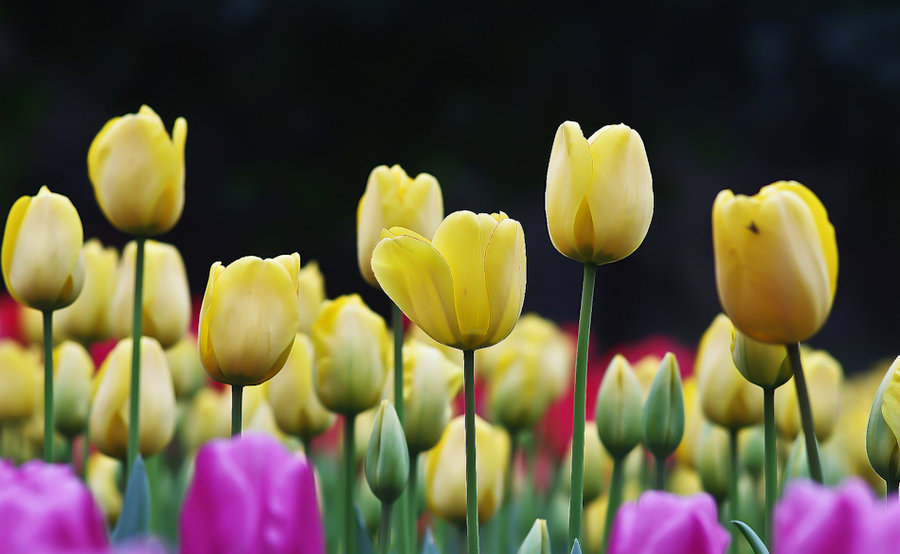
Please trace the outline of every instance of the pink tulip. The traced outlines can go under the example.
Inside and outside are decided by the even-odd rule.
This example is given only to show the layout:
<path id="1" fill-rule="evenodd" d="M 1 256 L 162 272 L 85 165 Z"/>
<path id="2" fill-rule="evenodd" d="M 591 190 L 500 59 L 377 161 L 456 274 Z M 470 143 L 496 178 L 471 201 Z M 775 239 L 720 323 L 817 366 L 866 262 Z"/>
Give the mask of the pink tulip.
<path id="1" fill-rule="evenodd" d="M 248 434 L 228 440 L 215 440 L 206 444 L 197 455 L 194 475 L 186 495 L 180 518 L 180 543 L 182 552 L 194 554 L 209 553 L 303 553 L 320 554 L 324 552 L 323 532 L 312 471 L 304 456 L 292 454 L 273 438 L 262 435 Z"/>
<path id="2" fill-rule="evenodd" d="M 729 533 L 719 524 L 714 500 L 708 494 L 699 494 L 687 497 L 652 490 L 643 493 L 637 502 L 629 502 L 620 507 L 611 532 L 608 554 L 654 554 L 658 553 L 677 554 L 722 554 L 730 542 Z"/>

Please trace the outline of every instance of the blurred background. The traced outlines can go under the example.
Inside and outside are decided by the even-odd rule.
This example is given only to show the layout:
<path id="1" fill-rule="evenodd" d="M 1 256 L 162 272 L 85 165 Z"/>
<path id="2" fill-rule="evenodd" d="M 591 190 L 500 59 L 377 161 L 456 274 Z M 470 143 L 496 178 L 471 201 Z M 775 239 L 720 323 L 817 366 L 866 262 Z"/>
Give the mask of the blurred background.
<path id="1" fill-rule="evenodd" d="M 796 179 L 813 189 L 827 206 L 837 234 L 841 262 L 832 318 L 811 343 L 831 351 L 850 373 L 900 351 L 898 335 L 900 252 L 897 212 L 900 193 L 900 5 L 836 1 L 811 12 L 730 5 L 722 12 L 703 2 L 676 2 L 652 8 L 642 3 L 611 3 L 535 10 L 510 2 L 488 7 L 479 2 L 281 2 L 269 1 L 165 2 L 123 3 L 92 11 L 75 2 L 44 10 L 29 2 L 0 5 L 0 219 L 18 196 L 35 194 L 42 183 L 71 198 L 80 212 L 87 236 L 121 247 L 126 239 L 100 214 L 87 175 L 86 156 L 91 140 L 107 120 L 150 104 L 170 128 L 178 115 L 188 121 L 186 203 L 181 223 L 161 239 L 178 245 L 185 259 L 193 293 L 202 294 L 210 264 L 250 254 L 269 256 L 294 251 L 320 262 L 329 296 L 359 291 L 378 312 L 388 315 L 387 298 L 364 283 L 355 261 L 355 210 L 370 171 L 375 165 L 399 163 L 410 173 L 432 172 L 442 184 L 446 210 L 504 211 L 524 225 L 529 261 L 525 308 L 566 323 L 577 319 L 582 268 L 553 250 L 544 219 L 545 174 L 554 133 L 562 120 L 578 120 L 587 135 L 605 124 L 624 122 L 641 132 L 650 161 L 657 205 L 648 236 L 634 255 L 599 270 L 593 328 L 599 348 L 664 333 L 692 346 L 720 309 L 715 289 L 710 217 L 714 196 L 722 187 L 750 195 L 773 180 Z"/>

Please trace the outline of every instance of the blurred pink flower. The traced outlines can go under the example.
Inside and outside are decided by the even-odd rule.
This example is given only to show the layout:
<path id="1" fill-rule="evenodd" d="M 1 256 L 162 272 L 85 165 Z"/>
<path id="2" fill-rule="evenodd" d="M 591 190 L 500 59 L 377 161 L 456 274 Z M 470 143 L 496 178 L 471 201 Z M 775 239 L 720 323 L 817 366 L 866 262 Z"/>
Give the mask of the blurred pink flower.
<path id="1" fill-rule="evenodd" d="M 322 521 L 319 513 L 312 470 L 304 456 L 293 454 L 273 438 L 250 433 L 238 438 L 214 440 L 206 444 L 197 455 L 194 475 L 187 492 L 180 517 L 180 551 L 187 553 L 240 553 L 253 554 L 290 552 L 320 554 L 324 552 Z"/>
<path id="2" fill-rule="evenodd" d="M 730 541 L 730 534 L 719 524 L 715 501 L 708 494 L 699 494 L 687 497 L 652 490 L 643 493 L 637 502 L 630 502 L 622 505 L 616 517 L 611 533 L 608 554 L 651 554 L 664 552 L 668 554 L 719 554 L 724 552 Z"/>

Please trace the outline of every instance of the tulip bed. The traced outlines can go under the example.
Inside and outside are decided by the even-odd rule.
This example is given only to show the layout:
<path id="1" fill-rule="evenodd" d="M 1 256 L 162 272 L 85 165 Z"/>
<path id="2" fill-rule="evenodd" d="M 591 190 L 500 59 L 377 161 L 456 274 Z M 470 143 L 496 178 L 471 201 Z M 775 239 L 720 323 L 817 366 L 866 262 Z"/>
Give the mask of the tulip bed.
<path id="1" fill-rule="evenodd" d="M 717 290 L 722 306 L 694 350 L 662 337 L 594 353 L 588 349 L 596 273 L 636 251 L 647 233 L 653 213 L 652 177 L 641 135 L 624 125 L 607 125 L 586 139 L 578 123 L 563 122 L 552 143 L 546 185 L 547 230 L 556 250 L 585 267 L 577 329 L 565 330 L 537 314 L 521 314 L 526 290 L 526 230 L 506 213 L 445 212 L 439 182 L 427 173 L 411 177 L 398 165 L 372 170 L 357 210 L 357 258 L 362 277 L 391 300 L 390 326 L 355 294 L 326 299 L 324 278 L 315 262 L 302 263 L 299 253 L 212 263 L 202 300 L 193 302 L 178 247 L 155 241 L 180 221 L 184 204 L 186 121 L 177 118 L 170 135 L 158 115 L 145 105 L 138 112 L 109 120 L 88 148 L 87 167 L 98 204 L 111 225 L 132 239 L 121 252 L 84 237 L 78 210 L 67 197 L 45 188 L 14 203 L 5 222 L 1 267 L 8 294 L 0 307 L 0 552 L 138 552 L 545 553 L 893 552 L 900 548 L 900 448 L 900 358 L 849 378 L 831 354 L 804 345 L 825 323 L 834 301 L 838 266 L 835 232 L 824 206 L 810 189 L 791 180 L 772 183 L 750 197 L 722 190 L 713 203 L 712 224 Z"/>

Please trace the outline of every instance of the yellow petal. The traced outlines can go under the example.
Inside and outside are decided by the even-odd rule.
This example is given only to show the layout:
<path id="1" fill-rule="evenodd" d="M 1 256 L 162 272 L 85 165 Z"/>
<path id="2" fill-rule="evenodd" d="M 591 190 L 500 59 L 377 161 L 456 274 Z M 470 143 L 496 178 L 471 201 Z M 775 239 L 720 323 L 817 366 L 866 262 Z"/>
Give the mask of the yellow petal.
<path id="1" fill-rule="evenodd" d="M 215 355 L 214 347 L 210 339 L 209 330 L 210 319 L 208 316 L 212 305 L 212 301 L 216 280 L 221 274 L 224 268 L 220 262 L 216 262 L 211 265 L 207 284 L 202 302 L 199 318 L 198 341 L 198 346 L 202 364 L 210 377 L 219 382 L 226 382 L 226 377 L 222 373 Z"/>
<path id="2" fill-rule="evenodd" d="M 488 244 L 485 256 L 485 274 L 490 302 L 490 325 L 486 334 L 486 341 L 479 346 L 488 346 L 501 341 L 511 332 L 519 317 L 523 305 L 526 283 L 526 252 L 523 231 L 520 222 L 506 218 L 499 222 Z"/>
<path id="3" fill-rule="evenodd" d="M 575 237 L 593 236 L 593 229 L 582 229 L 586 224 L 592 226 L 587 212 L 588 221 L 577 217 L 585 199 L 591 181 L 592 163 L 590 148 L 578 123 L 566 120 L 557 130 L 552 148 L 548 169 L 545 197 L 546 214 L 549 234 L 554 247 L 564 255 L 576 260 L 586 262 L 592 258 L 593 252 L 590 244 Z"/>

